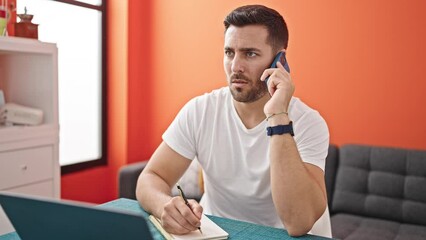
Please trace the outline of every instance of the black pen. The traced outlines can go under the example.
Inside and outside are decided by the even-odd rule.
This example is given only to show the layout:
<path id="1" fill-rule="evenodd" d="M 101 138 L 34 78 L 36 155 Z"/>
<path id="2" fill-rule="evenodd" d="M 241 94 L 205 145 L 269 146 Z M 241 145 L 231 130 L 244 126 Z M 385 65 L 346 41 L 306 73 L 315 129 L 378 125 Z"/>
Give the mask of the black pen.
<path id="1" fill-rule="evenodd" d="M 181 197 L 182 197 L 185 203 L 190 209 L 192 212 L 192 208 L 191 208 L 187 199 L 182 189 L 178 183 L 176 184 Z M 198 229 L 202 235 L 202 233 L 201 229 L 199 226 Z"/>

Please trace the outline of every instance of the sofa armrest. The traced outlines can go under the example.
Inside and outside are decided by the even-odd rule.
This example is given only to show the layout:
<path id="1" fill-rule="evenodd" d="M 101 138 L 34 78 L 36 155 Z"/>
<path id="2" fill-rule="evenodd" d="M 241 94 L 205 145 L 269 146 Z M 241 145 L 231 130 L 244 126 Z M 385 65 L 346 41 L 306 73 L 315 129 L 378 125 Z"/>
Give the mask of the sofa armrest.
<path id="1" fill-rule="evenodd" d="M 326 159 L 325 170 L 325 180 L 326 186 L 327 196 L 329 211 L 331 211 L 332 207 L 332 202 L 334 191 L 335 181 L 337 172 L 338 164 L 338 149 L 337 145 L 331 144 L 329 145 L 328 154 Z"/>
<path id="2" fill-rule="evenodd" d="M 145 167 L 148 162 L 146 161 L 144 162 L 140 162 L 127 165 L 124 166 L 120 168 L 119 173 L 119 178 L 118 182 L 119 186 L 119 198 L 123 198 L 136 199 L 136 195 L 135 191 L 137 183 L 137 180 L 140 174 Z"/>

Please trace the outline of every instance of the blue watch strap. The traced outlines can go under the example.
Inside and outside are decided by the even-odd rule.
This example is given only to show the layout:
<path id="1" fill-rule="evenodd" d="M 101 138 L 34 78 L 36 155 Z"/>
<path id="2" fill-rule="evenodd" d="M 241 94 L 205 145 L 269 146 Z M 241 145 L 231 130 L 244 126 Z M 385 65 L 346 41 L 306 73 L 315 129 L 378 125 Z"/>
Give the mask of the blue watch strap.
<path id="1" fill-rule="evenodd" d="M 279 125 L 271 127 L 267 127 L 267 136 L 278 135 L 280 135 L 288 133 L 292 136 L 294 136 L 293 127 L 292 121 L 289 121 L 291 122 L 287 125 Z"/>

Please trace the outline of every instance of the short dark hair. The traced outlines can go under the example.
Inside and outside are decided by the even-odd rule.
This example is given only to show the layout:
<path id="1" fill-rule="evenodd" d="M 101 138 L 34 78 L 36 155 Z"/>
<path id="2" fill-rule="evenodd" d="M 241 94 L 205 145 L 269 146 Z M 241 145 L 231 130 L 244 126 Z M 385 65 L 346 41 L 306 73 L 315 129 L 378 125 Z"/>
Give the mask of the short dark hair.
<path id="1" fill-rule="evenodd" d="M 272 46 L 273 50 L 277 51 L 282 48 L 287 49 L 288 43 L 288 31 L 286 23 L 281 15 L 275 10 L 262 5 L 245 5 L 237 8 L 230 13 L 226 16 L 224 21 L 225 33 L 229 27 L 229 26 L 233 25 L 237 27 L 242 27 L 248 25 L 258 25 L 265 26 L 268 32 L 268 36 L 267 41 Z"/>

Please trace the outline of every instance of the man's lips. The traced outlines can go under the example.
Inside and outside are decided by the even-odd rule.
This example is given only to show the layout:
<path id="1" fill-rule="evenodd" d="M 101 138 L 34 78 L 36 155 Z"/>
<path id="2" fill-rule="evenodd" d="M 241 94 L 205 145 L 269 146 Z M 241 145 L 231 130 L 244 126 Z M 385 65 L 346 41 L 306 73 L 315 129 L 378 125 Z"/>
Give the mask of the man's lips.
<path id="1" fill-rule="evenodd" d="M 232 83 L 243 84 L 247 84 L 248 82 L 249 81 L 239 79 L 235 79 L 231 81 Z"/>
<path id="2" fill-rule="evenodd" d="M 231 79 L 231 84 L 235 87 L 239 88 L 247 86 L 250 82 L 244 75 L 240 74 L 232 74 Z"/>
<path id="3" fill-rule="evenodd" d="M 238 88 L 242 88 L 248 85 L 248 81 L 244 80 L 236 79 L 234 80 L 231 81 L 231 82 L 234 87 Z"/>

